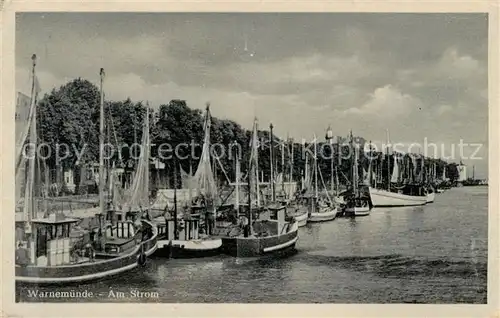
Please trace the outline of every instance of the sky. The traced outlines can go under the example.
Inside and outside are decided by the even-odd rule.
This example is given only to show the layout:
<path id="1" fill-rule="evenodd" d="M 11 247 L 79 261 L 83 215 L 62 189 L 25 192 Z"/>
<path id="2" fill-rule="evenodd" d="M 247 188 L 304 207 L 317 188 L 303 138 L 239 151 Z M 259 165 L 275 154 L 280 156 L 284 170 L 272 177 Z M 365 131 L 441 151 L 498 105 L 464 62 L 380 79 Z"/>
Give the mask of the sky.
<path id="1" fill-rule="evenodd" d="M 104 88 L 107 98 L 114 100 L 148 101 L 154 108 L 173 99 L 184 99 L 190 107 L 203 109 L 206 102 L 210 102 L 212 114 L 217 117 L 231 119 L 249 129 L 256 116 L 262 130 L 272 122 L 277 135 L 311 139 L 315 135 L 322 140 L 329 125 L 334 135 L 347 136 L 350 130 L 380 146 L 387 141 L 387 130 L 391 143 L 418 144 L 415 151 L 457 162 L 463 161 L 471 171 L 474 164 L 476 178 L 487 178 L 488 170 L 488 32 L 488 18 L 486 14 L 332 13 L 19 13 L 16 19 L 16 90 L 29 92 L 29 71 L 33 52 L 38 55 L 37 74 L 43 92 L 48 92 L 75 78 L 82 77 L 98 85 L 100 67 L 106 70 Z M 430 144 L 437 144 L 437 154 L 434 149 Z"/>

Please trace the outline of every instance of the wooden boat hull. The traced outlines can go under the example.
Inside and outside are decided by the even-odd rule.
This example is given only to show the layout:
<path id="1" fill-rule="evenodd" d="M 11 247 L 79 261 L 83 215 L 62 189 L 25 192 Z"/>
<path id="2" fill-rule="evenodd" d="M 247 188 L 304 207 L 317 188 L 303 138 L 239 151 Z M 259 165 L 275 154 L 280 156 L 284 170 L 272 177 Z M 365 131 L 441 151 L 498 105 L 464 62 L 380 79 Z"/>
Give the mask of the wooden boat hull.
<path id="1" fill-rule="evenodd" d="M 293 250 L 298 239 L 298 222 L 294 222 L 291 226 L 291 228 L 287 233 L 279 235 L 275 235 L 267 237 L 247 237 L 247 238 L 239 236 L 235 237 L 222 237 L 222 246 L 223 252 L 232 256 L 241 258 L 248 257 L 259 257 L 287 251 L 289 250 Z"/>
<path id="2" fill-rule="evenodd" d="M 430 203 L 434 202 L 435 198 L 435 194 L 433 191 L 432 193 L 428 193 L 426 197 L 426 203 Z"/>
<path id="3" fill-rule="evenodd" d="M 214 239 L 196 240 L 159 240 L 157 244 L 158 249 L 154 255 L 165 256 L 171 258 L 196 258 L 214 256 L 222 253 L 222 239 L 218 238 L 212 238 Z"/>
<path id="4" fill-rule="evenodd" d="M 142 252 L 147 258 L 157 250 L 157 239 L 158 233 L 155 226 L 147 221 L 142 221 L 149 223 L 153 230 L 153 236 L 136 247 L 128 254 L 114 258 L 87 263 L 56 266 L 34 266 L 36 265 L 22 266 L 16 265 L 15 269 L 16 283 L 39 284 L 59 284 L 78 283 L 106 278 L 135 268 L 139 265 Z"/>
<path id="5" fill-rule="evenodd" d="M 371 200 L 374 207 L 393 207 L 412 206 L 416 206 L 425 205 L 427 202 L 427 196 L 413 196 L 391 192 L 386 190 L 369 187 L 369 191 Z"/>
<path id="6" fill-rule="evenodd" d="M 308 222 L 323 222 L 330 221 L 335 219 L 337 214 L 338 213 L 336 207 L 335 209 L 323 212 L 316 213 L 312 213 L 309 215 Z"/>
<path id="7" fill-rule="evenodd" d="M 365 216 L 369 215 L 370 211 L 371 210 L 369 206 L 365 206 L 367 207 L 346 207 L 345 212 L 347 214 L 357 216 Z"/>

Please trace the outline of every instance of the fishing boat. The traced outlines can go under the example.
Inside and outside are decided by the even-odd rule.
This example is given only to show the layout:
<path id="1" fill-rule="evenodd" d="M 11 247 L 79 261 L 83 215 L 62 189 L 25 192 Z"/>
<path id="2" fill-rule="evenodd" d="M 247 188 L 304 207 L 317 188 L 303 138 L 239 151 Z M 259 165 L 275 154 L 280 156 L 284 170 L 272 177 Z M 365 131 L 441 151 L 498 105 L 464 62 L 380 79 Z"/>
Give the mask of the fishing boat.
<path id="1" fill-rule="evenodd" d="M 292 216 L 298 223 L 298 227 L 302 227 L 307 225 L 308 217 L 308 212 L 307 207 L 296 200 L 294 200 L 287 204 L 287 215 Z"/>
<path id="2" fill-rule="evenodd" d="M 293 189 L 291 185 L 293 181 L 293 160 L 294 154 L 293 139 L 287 138 L 289 145 L 287 148 L 288 152 L 288 178 L 289 184 L 288 193 L 286 193 L 283 186 L 283 192 L 286 194 L 283 202 L 286 206 L 287 215 L 294 218 L 297 222 L 299 227 L 307 226 L 308 214 L 307 206 L 306 206 L 300 202 L 300 198 L 296 196 L 294 197 Z M 283 146 L 282 155 L 282 167 L 286 166 L 285 165 L 284 154 L 284 148 Z M 281 182 L 285 178 L 281 177 Z"/>
<path id="3" fill-rule="evenodd" d="M 66 217 L 63 212 L 45 213 L 42 217 L 34 203 L 35 188 L 34 184 L 37 166 L 41 159 L 35 154 L 28 158 L 19 152 L 16 164 L 16 181 L 25 178 L 24 188 L 24 199 L 21 213 L 16 213 L 16 253 L 15 276 L 16 283 L 27 284 L 62 284 L 75 283 L 106 278 L 130 270 L 146 263 L 147 256 L 153 253 L 156 248 L 156 231 L 149 221 L 141 219 L 139 228 L 127 221 L 121 223 L 122 228 L 127 228 L 128 232 L 124 230 L 118 237 L 107 237 L 105 229 L 99 228 L 96 239 L 92 232 L 77 233 L 74 225 L 80 222 L 80 219 Z M 27 124 L 18 144 L 22 148 L 27 141 L 35 145 L 37 144 L 36 116 L 36 101 L 39 90 L 35 88 L 37 82 L 35 70 L 36 62 L 36 55 L 32 55 L 32 78 L 33 82 Z M 101 92 L 100 143 L 103 144 L 103 136 L 104 108 L 102 86 L 104 72 L 101 68 Z M 100 212 L 98 218 L 105 213 L 103 190 L 104 185 L 102 170 L 100 174 Z M 100 155 L 101 168 L 103 165 L 103 155 L 101 146 Z"/>
<path id="4" fill-rule="evenodd" d="M 341 162 L 342 158 L 340 148 L 340 144 L 338 136 L 334 136 L 330 125 L 327 129 L 325 136 L 325 140 L 330 143 L 330 156 L 331 154 L 330 163 L 330 175 L 331 179 L 330 184 L 331 188 L 330 192 L 330 196 L 333 200 L 337 208 L 337 215 L 343 214 L 346 204 L 344 197 L 340 190 L 340 185 L 338 171 L 338 166 L 341 166 Z M 334 145 L 336 145 L 336 149 L 338 161 L 337 165 L 334 164 L 334 160 L 335 154 Z"/>
<path id="5" fill-rule="evenodd" d="M 352 130 L 350 136 L 351 141 L 350 145 L 353 150 L 354 156 L 352 162 L 351 168 L 352 172 L 352 178 L 351 182 L 352 186 L 351 193 L 347 198 L 347 204 L 345 210 L 345 215 L 358 216 L 364 216 L 369 215 L 371 208 L 369 198 L 365 197 L 360 193 L 359 184 L 358 172 L 359 160 L 358 156 L 359 146 L 353 142 Z M 367 186 L 371 185 L 371 144 L 370 147 L 370 163 L 368 173 L 368 180 L 364 181 L 369 185 Z"/>
<path id="6" fill-rule="evenodd" d="M 435 193 L 433 189 L 431 188 L 427 188 L 426 201 L 426 203 L 433 203 L 435 199 Z"/>
<path id="7" fill-rule="evenodd" d="M 378 187 L 380 188 L 369 187 L 369 194 L 373 207 L 392 207 L 425 205 L 427 202 L 427 196 L 424 189 L 421 185 L 407 184 L 402 183 L 401 172 L 400 168 L 403 163 L 403 158 L 398 153 L 394 152 L 393 157 L 394 161 L 392 175 L 389 172 L 387 176 L 386 188 Z M 387 171 L 390 171 L 389 146 L 387 147 Z M 388 145 L 390 145 L 388 136 Z"/>
<path id="8" fill-rule="evenodd" d="M 182 217 L 179 216 L 177 197 L 177 178 L 178 172 L 177 168 L 178 164 L 176 159 L 174 165 L 174 200 L 173 215 L 168 212 L 164 213 L 163 217 L 155 220 L 159 230 L 158 255 L 166 256 L 172 258 L 190 258 L 212 256 L 220 253 L 222 246 L 222 239 L 214 235 L 215 231 L 215 221 L 217 210 L 215 202 L 217 195 L 217 188 L 211 165 L 210 154 L 210 138 L 211 118 L 209 104 L 207 104 L 204 119 L 204 136 L 201 157 L 196 172 L 193 177 L 189 173 L 188 189 L 189 187 L 189 201 L 182 214 Z M 193 200 L 193 191 L 195 191 Z"/>
<path id="9" fill-rule="evenodd" d="M 226 235 L 222 236 L 222 248 L 224 253 L 237 257 L 262 257 L 279 253 L 283 253 L 294 249 L 298 238 L 298 222 L 292 218 L 286 216 L 286 211 L 287 207 L 284 204 L 275 202 L 275 193 L 273 190 L 273 202 L 267 206 L 254 208 L 253 203 L 259 203 L 258 166 L 258 142 L 257 138 L 258 128 L 257 120 L 255 119 L 253 129 L 247 179 L 248 186 L 247 197 L 248 201 L 247 206 L 239 206 L 245 215 L 241 217 L 240 227 L 233 227 Z M 253 201 L 256 196 L 257 200 Z"/>
<path id="10" fill-rule="evenodd" d="M 314 193 L 309 195 L 304 195 L 303 197 L 307 202 L 308 210 L 308 222 L 321 222 L 330 221 L 335 219 L 337 215 L 337 209 L 327 190 L 322 177 L 321 171 L 319 170 L 317 149 L 316 136 L 314 138 L 314 147 L 313 162 L 312 169 L 313 167 L 314 186 Z M 320 197 L 319 188 L 319 182 L 321 178 L 324 191 Z"/>

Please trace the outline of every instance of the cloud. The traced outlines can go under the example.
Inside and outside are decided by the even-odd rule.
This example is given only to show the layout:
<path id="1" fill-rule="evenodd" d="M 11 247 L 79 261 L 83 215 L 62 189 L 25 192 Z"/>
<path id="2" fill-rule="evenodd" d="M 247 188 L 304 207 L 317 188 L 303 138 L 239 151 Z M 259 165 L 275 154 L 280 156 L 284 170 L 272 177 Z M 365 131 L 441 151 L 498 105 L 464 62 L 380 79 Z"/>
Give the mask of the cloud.
<path id="1" fill-rule="evenodd" d="M 488 102 L 487 71 L 487 17 L 483 14 L 350 14 L 346 13 L 296 14 L 273 13 L 265 14 L 215 14 L 187 13 L 155 14 L 115 13 L 83 14 L 51 13 L 40 19 L 38 13 L 22 13 L 16 23 L 16 84 L 21 91 L 29 92 L 30 55 L 35 51 L 39 55 L 38 72 L 43 91 L 47 91 L 79 76 L 98 84 L 100 66 L 106 69 L 105 92 L 110 99 L 149 100 L 153 107 L 176 98 L 185 99 L 190 107 L 203 108 L 206 101 L 210 101 L 215 116 L 234 120 L 248 128 L 256 115 L 264 128 L 272 121 L 278 134 L 297 138 L 324 135 L 325 128 L 331 125 L 335 134 L 344 135 L 351 129 L 358 135 L 374 140 L 385 140 L 385 129 L 389 128 L 394 141 L 422 140 L 426 137 L 450 143 L 459 138 L 487 141 Z"/>
<path id="2" fill-rule="evenodd" d="M 449 105 L 439 105 L 436 112 L 437 112 L 438 115 L 442 115 L 449 112 L 453 109 L 453 107 Z"/>
<path id="3" fill-rule="evenodd" d="M 359 108 L 350 108 L 341 112 L 341 114 L 348 115 L 359 115 L 374 116 L 380 119 L 381 118 L 391 119 L 396 118 L 402 115 L 406 115 L 415 109 L 419 104 L 418 100 L 411 96 L 403 93 L 391 85 L 386 85 L 376 89 L 370 96 L 369 100 Z"/>
<path id="4" fill-rule="evenodd" d="M 477 78 L 483 74 L 484 70 L 483 65 L 477 60 L 467 55 L 462 55 L 458 52 L 456 48 L 452 47 L 447 49 L 443 54 L 441 58 L 437 64 L 434 69 L 434 75 L 439 76 L 448 77 L 449 79 L 460 80 L 470 80 L 473 78 Z"/>

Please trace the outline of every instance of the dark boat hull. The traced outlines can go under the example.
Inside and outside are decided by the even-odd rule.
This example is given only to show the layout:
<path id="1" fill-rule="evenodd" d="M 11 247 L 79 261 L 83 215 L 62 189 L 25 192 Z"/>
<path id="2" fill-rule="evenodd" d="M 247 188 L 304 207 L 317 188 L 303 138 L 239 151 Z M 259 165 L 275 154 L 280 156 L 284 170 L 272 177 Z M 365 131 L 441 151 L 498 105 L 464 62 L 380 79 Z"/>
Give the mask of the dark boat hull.
<path id="1" fill-rule="evenodd" d="M 157 238 L 158 234 L 155 227 L 151 227 L 154 229 L 153 236 L 139 245 L 132 251 L 128 254 L 107 260 L 78 264 L 48 267 L 46 266 L 22 266 L 16 265 L 15 270 L 16 278 L 16 283 L 29 284 L 61 284 L 78 283 L 106 278 L 128 271 L 140 266 L 143 252 L 147 258 L 157 250 Z"/>
<path id="2" fill-rule="evenodd" d="M 222 251 L 226 254 L 236 257 L 259 257 L 287 251 L 295 249 L 295 245 L 298 238 L 298 223 L 296 222 L 292 225 L 292 229 L 287 233 L 280 235 L 265 237 L 255 237 L 247 238 L 239 236 L 237 237 L 222 237 Z"/>
<path id="3" fill-rule="evenodd" d="M 222 250 L 222 243 L 221 239 L 212 239 L 214 240 L 198 241 L 193 240 L 191 241 L 174 241 L 170 244 L 166 241 L 158 240 L 158 248 L 154 255 L 163 257 L 180 259 L 181 258 L 198 258 L 214 256 L 221 254 Z"/>

